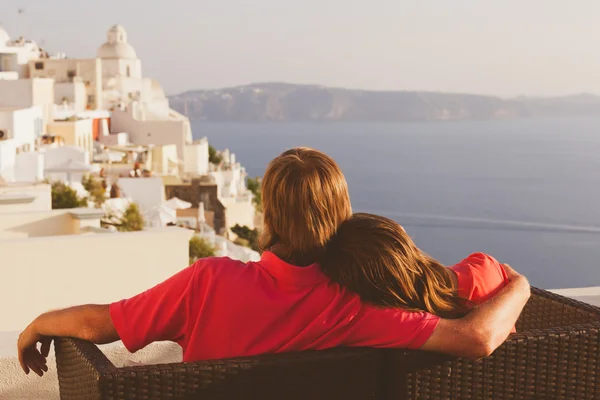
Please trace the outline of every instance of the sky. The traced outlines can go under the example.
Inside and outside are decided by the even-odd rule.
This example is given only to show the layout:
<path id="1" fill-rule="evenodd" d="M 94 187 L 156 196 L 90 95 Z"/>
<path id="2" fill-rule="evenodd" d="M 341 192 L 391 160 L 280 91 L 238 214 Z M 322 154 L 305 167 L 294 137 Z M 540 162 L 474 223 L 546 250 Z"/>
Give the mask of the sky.
<path id="1" fill-rule="evenodd" d="M 129 38 L 142 62 L 144 76 L 158 79 L 169 95 L 188 90 L 216 88 L 268 81 L 317 84 L 360 89 L 389 90 L 419 90 L 487 94 L 508 97 L 521 95 L 540 96 L 565 95 L 586 92 L 600 95 L 600 1 L 594 0 L 307 0 L 105 0 L 101 2 L 74 0 L 0 0 L 0 23 L 13 38 L 21 34 L 41 43 L 49 52 L 61 51 L 74 58 L 94 57 L 98 47 L 105 42 L 107 29 L 118 22 L 126 28 Z"/>

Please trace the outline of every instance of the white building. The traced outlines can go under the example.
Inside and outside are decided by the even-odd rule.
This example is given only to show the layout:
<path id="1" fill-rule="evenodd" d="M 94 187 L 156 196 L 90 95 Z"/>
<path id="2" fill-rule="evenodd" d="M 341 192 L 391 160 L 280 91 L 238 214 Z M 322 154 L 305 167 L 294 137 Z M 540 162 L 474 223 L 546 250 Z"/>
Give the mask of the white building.
<path id="1" fill-rule="evenodd" d="M 146 145 L 166 145 L 173 144 L 177 146 L 177 153 L 180 160 L 184 159 L 186 145 L 192 143 L 191 127 L 188 118 L 171 109 L 167 98 L 160 84 L 155 80 L 143 77 L 141 61 L 138 57 L 133 46 L 129 44 L 126 30 L 121 25 L 114 25 L 107 33 L 107 41 L 97 50 L 97 58 L 101 60 L 103 94 L 104 106 L 113 110 L 111 121 L 111 132 L 128 132 L 130 141 L 135 144 Z"/>
<path id="2" fill-rule="evenodd" d="M 39 182 L 45 180 L 44 167 L 44 154 L 37 151 L 35 152 L 25 152 L 16 154 L 14 177 L 14 182 Z"/>
<path id="3" fill-rule="evenodd" d="M 43 130 L 45 134 L 45 124 L 53 120 L 54 100 L 54 82 L 52 79 L 38 78 L 32 79 L 4 79 L 0 80 L 0 107 L 21 108 L 28 108 L 39 105 L 42 109 L 44 123 Z"/>
<path id="4" fill-rule="evenodd" d="M 15 168 L 17 153 L 17 145 L 15 140 L 4 140 L 0 142 L 0 180 L 3 180 L 7 182 L 13 182 L 15 179 Z"/>
<path id="5" fill-rule="evenodd" d="M 172 144 L 167 145 L 161 145 L 152 147 L 151 152 L 151 161 L 150 163 L 152 171 L 162 176 L 179 176 L 181 172 L 181 164 L 177 155 L 177 147 Z"/>
<path id="6" fill-rule="evenodd" d="M 60 104 L 67 103 L 73 111 L 81 112 L 87 109 L 100 109 L 102 106 L 103 91 L 102 93 L 102 67 L 101 60 L 95 58 L 89 59 L 82 59 L 66 58 L 62 55 L 50 58 L 36 59 L 29 62 L 29 73 L 31 78 L 52 78 L 55 82 L 55 103 Z"/>
<path id="7" fill-rule="evenodd" d="M 201 139 L 196 140 L 192 143 L 185 146 L 184 161 L 184 173 L 193 176 L 200 176 L 209 173 L 209 145 L 206 137 Z"/>
<path id="8" fill-rule="evenodd" d="M 137 203 L 142 213 L 147 213 L 163 205 L 166 202 L 164 185 L 161 178 L 121 178 L 117 181 L 117 185 L 121 190 L 123 196 L 132 200 L 133 202 Z"/>
<path id="9" fill-rule="evenodd" d="M 235 154 L 231 153 L 227 149 L 220 153 L 223 160 L 219 168 L 210 172 L 210 173 L 215 179 L 219 188 L 219 197 L 224 198 L 230 197 L 234 198 L 251 195 L 246 186 L 245 181 L 247 174 L 244 167 L 235 160 Z"/>
<path id="10" fill-rule="evenodd" d="M 10 107 L 0 107 L 0 177 L 9 182 L 17 180 L 16 171 L 16 165 L 18 153 L 34 150 L 36 141 L 43 133 L 43 113 L 42 108 L 38 106 L 28 108 Z"/>
<path id="11" fill-rule="evenodd" d="M 7 72 L 16 72 L 19 78 L 29 78 L 29 70 L 28 65 L 30 60 L 37 59 L 43 55 L 43 51 L 39 47 L 34 41 L 24 40 L 22 37 L 16 40 L 12 40 L 6 31 L 0 26 L 0 73 Z"/>
<path id="12" fill-rule="evenodd" d="M 94 139 L 93 137 L 94 119 L 82 119 L 72 118 L 66 120 L 50 122 L 47 126 L 47 132 L 51 135 L 61 137 L 64 144 L 79 147 L 88 152 L 91 158 L 93 154 Z"/>
<path id="13" fill-rule="evenodd" d="M 44 155 L 44 163 L 45 167 L 51 167 L 65 162 L 71 160 L 75 160 L 79 162 L 89 164 L 89 154 L 83 148 L 76 146 L 70 146 L 66 145 L 64 146 L 45 146 L 40 148 L 40 153 Z"/>
<path id="14" fill-rule="evenodd" d="M 128 132 L 131 143 L 142 145 L 164 145 L 173 144 L 177 146 L 177 153 L 180 160 L 184 159 L 184 152 L 185 146 L 192 143 L 192 137 L 191 128 L 188 118 L 172 110 L 167 110 L 167 115 L 158 115 L 152 112 L 149 112 L 147 106 L 138 101 L 134 101 L 121 109 L 114 109 L 112 112 L 111 125 L 111 130 L 115 132 Z"/>
<path id="15" fill-rule="evenodd" d="M 227 149 L 220 153 L 223 160 L 218 169 L 209 172 L 216 182 L 218 190 L 217 196 L 225 208 L 227 225 L 228 230 L 237 224 L 241 226 L 246 226 L 251 229 L 255 229 L 255 208 L 253 202 L 253 194 L 246 188 L 246 180 L 247 174 L 244 167 L 236 161 L 235 154 L 231 153 Z"/>
<path id="16" fill-rule="evenodd" d="M 40 106 L 27 107 L 29 108 L 11 107 L 0 107 L 0 141 L 7 140 L 15 140 L 17 148 L 22 148 L 24 151 L 33 150 L 37 139 L 43 135 L 44 130 L 43 111 Z"/>
<path id="17" fill-rule="evenodd" d="M 105 95 L 107 107 L 117 106 L 121 103 L 127 102 L 135 94 L 142 91 L 143 84 L 141 64 L 134 49 L 128 42 L 127 33 L 123 27 L 119 25 L 115 25 L 107 32 L 107 41 L 97 50 L 97 58 L 101 60 L 102 66 L 102 74 L 103 86 L 106 91 Z"/>

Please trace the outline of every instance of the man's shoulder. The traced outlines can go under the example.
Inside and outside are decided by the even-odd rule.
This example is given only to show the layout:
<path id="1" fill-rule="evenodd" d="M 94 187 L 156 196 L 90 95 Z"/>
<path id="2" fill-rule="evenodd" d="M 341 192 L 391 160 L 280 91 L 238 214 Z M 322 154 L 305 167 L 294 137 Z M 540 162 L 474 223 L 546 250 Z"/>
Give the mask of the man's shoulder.
<path id="1" fill-rule="evenodd" d="M 244 274 L 255 268 L 255 263 L 251 262 L 245 262 L 227 257 L 208 257 L 197 260 L 192 266 L 198 275 L 208 275 L 212 277 L 233 277 L 241 275 L 239 274 Z"/>

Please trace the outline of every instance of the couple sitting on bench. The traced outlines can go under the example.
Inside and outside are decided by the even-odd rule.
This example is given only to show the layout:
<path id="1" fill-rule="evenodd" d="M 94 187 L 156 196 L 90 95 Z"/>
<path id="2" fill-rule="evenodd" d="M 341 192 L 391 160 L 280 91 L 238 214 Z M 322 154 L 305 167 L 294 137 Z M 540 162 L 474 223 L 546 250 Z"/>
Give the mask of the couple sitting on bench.
<path id="1" fill-rule="evenodd" d="M 264 222 L 262 241 L 263 254 L 260 261 L 244 263 L 226 258 L 204 258 L 154 287 L 131 298 L 104 305 L 83 305 L 42 314 L 23 330 L 18 341 L 19 360 L 24 371 L 43 375 L 52 339 L 59 336 L 79 338 L 100 344 L 121 340 L 129 351 L 134 352 L 155 341 L 175 341 L 183 348 L 184 362 L 306 350 L 319 350 L 339 346 L 357 346 L 420 349 L 475 359 L 489 355 L 508 338 L 531 293 L 527 279 L 509 267 L 482 253 L 473 254 L 454 266 L 446 267 L 419 250 L 399 224 L 386 218 L 368 214 L 352 214 L 347 184 L 341 170 L 329 156 L 313 149 L 297 148 L 282 153 L 269 164 L 262 183 Z"/>

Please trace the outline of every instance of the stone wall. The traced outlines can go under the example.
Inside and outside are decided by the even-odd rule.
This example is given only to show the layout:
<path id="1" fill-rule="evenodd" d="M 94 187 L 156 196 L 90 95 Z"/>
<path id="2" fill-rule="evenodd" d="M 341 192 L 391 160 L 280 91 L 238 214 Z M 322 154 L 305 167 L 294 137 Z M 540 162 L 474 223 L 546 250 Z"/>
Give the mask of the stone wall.
<path id="1" fill-rule="evenodd" d="M 213 213 L 213 217 L 212 224 L 207 221 L 215 230 L 217 234 L 225 235 L 227 227 L 226 220 L 226 211 L 225 207 L 218 198 L 217 194 L 218 190 L 217 185 L 211 181 L 207 182 L 206 176 L 201 178 L 193 179 L 190 184 L 174 185 L 166 185 L 165 188 L 167 200 L 174 197 L 192 203 L 192 207 L 197 209 L 199 203 L 203 201 L 205 210 Z"/>

